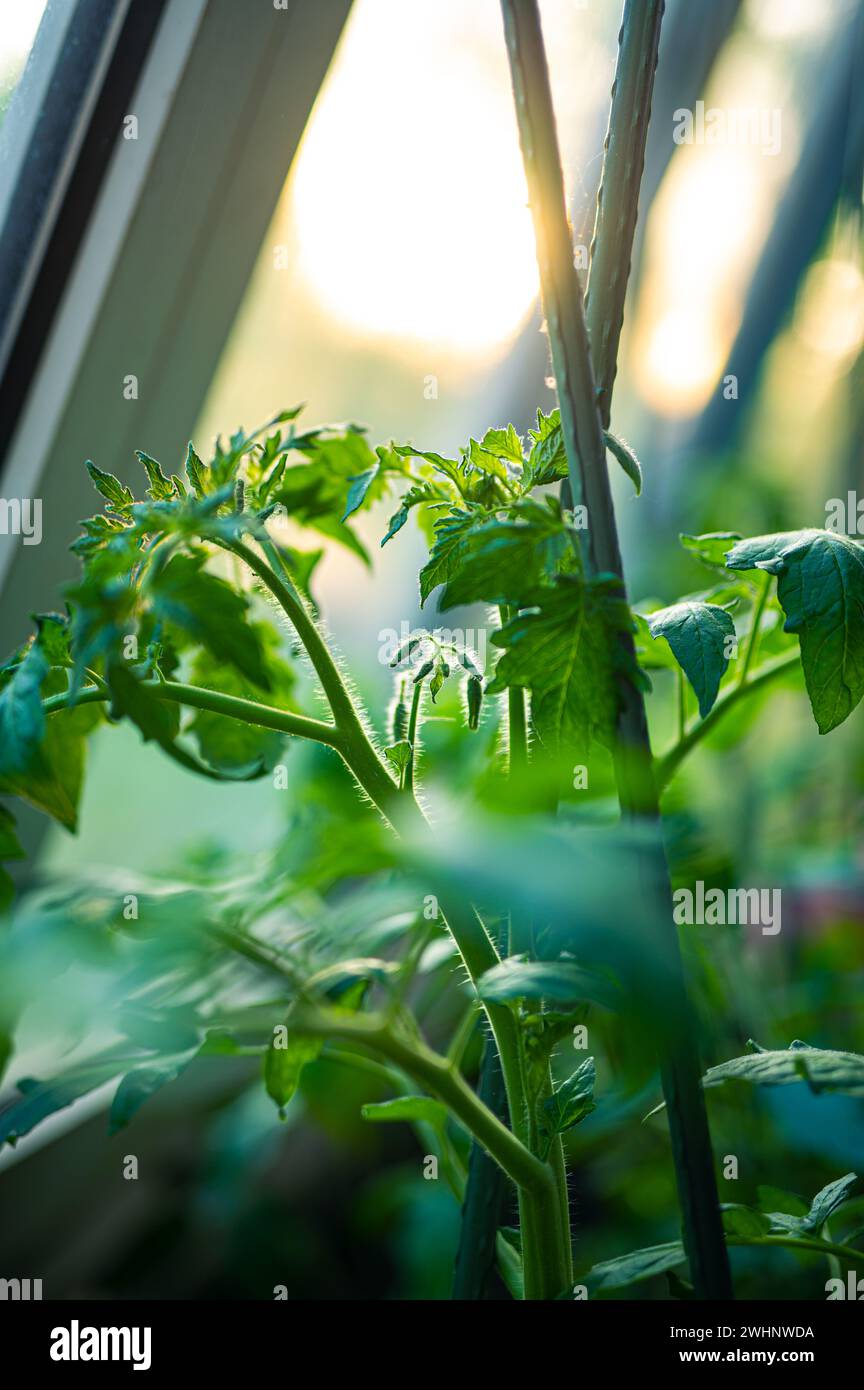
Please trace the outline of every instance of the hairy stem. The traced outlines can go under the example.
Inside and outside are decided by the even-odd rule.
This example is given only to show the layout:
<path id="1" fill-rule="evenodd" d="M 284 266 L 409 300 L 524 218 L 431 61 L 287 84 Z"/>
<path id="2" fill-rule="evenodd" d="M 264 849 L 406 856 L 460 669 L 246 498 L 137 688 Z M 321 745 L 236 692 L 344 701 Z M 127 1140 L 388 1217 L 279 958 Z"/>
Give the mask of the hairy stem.
<path id="1" fill-rule="evenodd" d="M 312 740 L 341 751 L 342 740 L 338 727 L 305 716 L 282 710 L 249 699 L 228 695 L 212 689 L 168 680 L 142 681 L 143 686 L 155 697 L 232 718 L 248 724 Z M 97 686 L 86 686 L 75 693 L 63 692 L 46 698 L 42 704 L 46 714 L 77 705 L 110 701 L 110 690 L 101 683 Z"/>
<path id="2" fill-rule="evenodd" d="M 333 1010 L 311 1008 L 301 1005 L 292 1009 L 288 1026 L 299 1035 L 321 1037 L 336 1037 L 364 1044 L 398 1066 L 442 1100 L 518 1186 L 537 1197 L 555 1190 L 549 1167 L 533 1154 L 488 1108 L 473 1092 L 457 1069 L 419 1040 L 405 1038 L 388 1026 L 385 1019 L 374 1015 L 346 1015 Z"/>
<path id="3" fill-rule="evenodd" d="M 413 795 L 405 796 L 386 771 L 358 715 L 328 647 L 306 607 L 287 575 L 281 578 L 269 564 L 243 543 L 233 543 L 230 549 L 244 560 L 279 602 L 303 644 L 324 689 L 340 734 L 339 751 L 362 787 L 400 835 L 428 834 L 429 826 Z M 499 955 L 474 908 L 455 897 L 440 903 L 442 913 L 473 982 L 499 961 Z M 485 1006 L 501 1060 L 511 1120 L 515 1130 L 525 1112 L 525 1098 L 522 1085 L 519 1036 L 514 1016 L 506 1005 Z M 278 565 L 279 561 L 275 548 L 267 542 L 268 552 Z M 418 693 L 413 733 L 415 737 L 420 705 Z"/>
<path id="4" fill-rule="evenodd" d="M 412 746 L 411 758 L 405 769 L 405 790 L 413 793 L 415 764 L 417 753 L 416 741 L 424 680 L 419 680 L 414 684 L 407 733 L 407 740 Z"/>
<path id="5" fill-rule="evenodd" d="M 549 78 L 536 0 L 501 0 L 520 136 L 534 223 L 542 292 L 559 400 L 562 431 L 573 498 L 587 507 L 589 526 L 585 560 L 587 573 L 613 573 L 624 579 L 606 463 L 603 424 L 598 406 L 582 294 L 574 266 Z M 671 911 L 671 885 L 664 865 L 669 926 L 665 943 L 672 980 L 669 1002 L 671 1015 L 662 1028 L 661 1066 L 686 1244 L 699 1297 L 726 1299 L 733 1293 L 721 1221 L 699 1062 L 694 1047 L 694 1029 Z M 624 814 L 657 820 L 659 809 L 643 695 L 633 682 L 626 682 L 619 711 L 616 769 L 620 801 Z M 618 110 L 642 103 L 641 124 L 647 125 L 651 83 L 643 80 L 646 58 L 653 75 L 653 57 L 642 51 L 649 39 L 641 25 L 646 12 L 655 10 L 654 0 L 627 0 L 621 34 L 616 97 Z M 628 176 L 628 158 L 604 172 L 607 198 L 617 202 L 635 201 L 636 182 Z M 622 634 L 624 657 L 635 662 L 632 634 Z"/>

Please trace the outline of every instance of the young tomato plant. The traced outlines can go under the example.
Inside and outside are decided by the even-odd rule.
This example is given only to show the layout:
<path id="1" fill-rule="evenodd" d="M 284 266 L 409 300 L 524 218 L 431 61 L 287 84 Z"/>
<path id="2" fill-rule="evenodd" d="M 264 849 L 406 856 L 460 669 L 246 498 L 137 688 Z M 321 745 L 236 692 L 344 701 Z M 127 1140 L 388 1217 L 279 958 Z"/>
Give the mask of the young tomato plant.
<path id="1" fill-rule="evenodd" d="M 661 787 L 723 714 L 801 662 L 817 724 L 825 732 L 845 718 L 864 692 L 864 633 L 841 615 L 864 610 L 864 556 L 857 542 L 820 530 L 743 540 L 724 534 L 683 539 L 690 552 L 726 575 L 713 589 L 633 618 L 613 577 L 591 578 L 582 567 L 571 513 L 539 488 L 563 477 L 566 464 L 558 415 L 541 416 L 525 442 L 512 427 L 492 429 L 452 458 L 400 444 L 370 450 L 359 430 L 298 429 L 289 411 L 256 435 L 237 434 L 205 465 L 190 446 L 183 480 L 141 454 L 149 485 L 143 498 L 91 466 L 105 509 L 87 521 L 75 546 L 83 571 L 67 592 L 69 614 L 40 614 L 34 636 L 2 667 L 0 785 L 75 829 L 86 737 L 101 719 L 129 721 L 167 756 L 217 782 L 267 777 L 280 761 L 284 739 L 321 743 L 339 756 L 394 838 L 375 842 L 379 862 L 396 862 L 396 836 L 417 846 L 432 835 L 420 803 L 422 727 L 443 689 L 461 682 L 466 724 L 476 726 L 486 706 L 504 702 L 510 769 L 591 763 L 594 742 L 614 749 L 621 683 L 646 681 L 636 657 L 622 658 L 619 634 L 631 634 L 644 667 L 679 664 L 700 708 L 655 767 Z M 120 1014 L 123 1040 L 48 1082 L 28 1082 L 1 1114 L 0 1138 L 20 1138 L 51 1112 L 118 1075 L 111 1126 L 125 1125 L 149 1095 L 202 1055 L 261 1054 L 266 1089 L 280 1109 L 288 1105 L 307 1062 L 334 1054 L 363 1068 L 374 1055 L 398 1098 L 366 1109 L 369 1120 L 405 1121 L 435 1136 L 456 1197 L 465 1194 L 464 1162 L 451 1126 L 470 1135 L 520 1196 L 520 1247 L 493 1231 L 491 1250 L 512 1288 L 530 1297 L 556 1297 L 573 1283 L 562 1137 L 595 1109 L 593 1057 L 553 1084 L 549 1059 L 585 1015 L 586 1000 L 621 1007 L 620 981 L 574 962 L 576 935 L 534 948 L 515 904 L 509 921 L 480 917 L 462 891 L 442 892 L 431 918 L 415 908 L 402 952 L 356 955 L 333 928 L 326 902 L 309 928 L 273 942 L 264 924 L 273 904 L 290 896 L 290 874 L 275 867 L 254 892 L 190 886 L 147 899 L 147 920 L 166 923 L 166 943 L 184 942 L 178 964 L 167 944 L 146 959 L 145 989 Z M 388 742 L 380 745 L 340 671 L 308 596 L 316 555 L 295 551 L 274 537 L 277 508 L 358 549 L 349 517 L 391 491 L 399 502 L 383 540 L 390 544 L 413 509 L 432 533 L 431 550 L 418 578 L 423 602 L 439 589 L 439 608 L 481 600 L 501 612 L 491 675 L 465 645 L 419 629 L 393 656 L 397 671 Z M 411 1007 L 411 986 L 428 943 L 447 928 L 488 1019 L 504 1082 L 499 1100 L 471 1089 L 461 1058 L 478 1014 L 473 1002 L 445 1054 L 428 1047 Z M 862 1085 L 864 1058 L 798 1046 L 790 1053 L 756 1053 L 708 1072 L 707 1086 L 733 1075 L 771 1085 L 805 1076 L 844 1091 Z M 305 650 L 331 711 L 325 720 L 296 709 L 297 674 L 271 621 L 260 616 L 256 589 L 276 602 Z M 806 1229 L 734 1210 L 726 1219 L 727 1242 L 830 1247 L 814 1217 Z M 586 1288 L 609 1288 L 683 1262 L 685 1247 L 677 1244 L 642 1251 L 585 1275 Z M 253 976 L 261 999 L 239 1005 L 223 976 L 226 957 Z M 62 910 L 67 926 L 94 920 L 85 895 L 74 894 Z M 363 953 L 389 940 L 366 923 Z M 4 814 L 4 854 L 16 854 L 11 818 Z M 101 917 L 132 934 L 117 904 Z M 514 694 L 524 713 L 512 720 Z"/>
<path id="2" fill-rule="evenodd" d="M 560 405 L 522 437 L 512 425 L 492 428 L 451 457 L 405 442 L 371 448 L 359 427 L 301 428 L 292 409 L 250 436 L 240 430 L 205 463 L 190 443 L 181 473 L 140 452 L 148 487 L 140 499 L 116 477 L 87 465 L 104 504 L 73 545 L 82 572 L 66 592 L 66 612 L 37 615 L 35 632 L 0 670 L 0 791 L 26 799 L 74 832 L 88 735 L 102 721 L 126 721 L 173 762 L 216 782 L 256 781 L 282 773 L 285 743 L 319 745 L 349 773 L 357 805 L 314 836 L 300 860 L 277 854 L 256 874 L 143 890 L 131 920 L 121 904 L 75 890 L 46 911 L 42 930 L 108 940 L 117 981 L 111 1043 L 46 1082 L 25 1079 L 0 1114 L 0 1142 L 20 1139 L 51 1113 L 117 1077 L 110 1126 L 127 1125 L 148 1097 L 200 1057 L 257 1055 L 267 1093 L 284 1113 L 308 1064 L 353 1065 L 395 1094 L 363 1108 L 368 1121 L 412 1124 L 464 1209 L 455 1291 L 478 1298 L 493 1261 L 514 1295 L 546 1300 L 572 1295 L 574 1262 L 564 1143 L 600 1102 L 593 1056 L 567 1066 L 564 1044 L 596 1006 L 616 1014 L 622 1032 L 648 1016 L 662 1078 L 684 1237 L 577 1273 L 580 1290 L 619 1288 L 688 1260 L 697 1294 L 729 1296 L 728 1244 L 820 1250 L 835 1260 L 863 1262 L 854 1245 L 830 1239 L 825 1225 L 853 1194 L 855 1174 L 840 1177 L 805 1203 L 719 1209 L 703 1091 L 733 1078 L 760 1086 L 805 1081 L 822 1089 L 861 1094 L 864 1057 L 801 1045 L 732 1059 L 702 1074 L 672 918 L 671 888 L 659 831 L 660 798 L 686 758 L 730 711 L 801 667 L 818 729 L 824 734 L 846 719 L 864 695 L 864 552 L 855 540 L 817 529 L 746 539 L 727 531 L 681 540 L 715 583 L 666 607 L 629 607 L 607 475 L 607 449 L 639 491 L 642 470 L 631 449 L 610 428 L 611 397 L 662 4 L 626 5 L 586 310 L 573 266 L 539 20 L 529 0 L 505 0 L 503 8 Z M 421 606 L 490 605 L 496 621 L 488 670 L 471 644 L 423 628 L 392 653 L 395 677 L 386 738 L 380 738 L 326 636 L 313 595 L 317 552 L 287 543 L 284 518 L 368 558 L 351 518 L 391 498 L 386 545 L 415 517 L 430 545 L 418 578 Z M 466 728 L 494 735 L 453 845 L 445 815 L 427 810 L 431 716 L 458 683 Z M 419 985 L 432 955 L 454 949 L 464 968 L 466 1004 L 443 1051 L 429 1046 Z M 577 768 L 612 764 L 625 824 L 598 840 L 558 811 Z M 673 746 L 653 759 L 645 707 L 651 668 L 675 669 L 681 718 Z M 373 867 L 390 870 L 401 897 L 385 915 L 363 903 L 348 921 L 326 890 Z M 0 1064 L 12 1055 L 16 1008 L 28 982 L 13 944 L 26 936 L 26 906 L 20 930 L 3 939 L 6 984 L 0 999 Z M 531 813 L 494 864 L 481 804 L 490 800 Z M 303 707 L 304 672 L 287 652 L 281 623 L 311 670 L 326 716 Z M 480 1017 L 487 1033 L 478 1086 L 464 1059 Z M 0 826 L 3 859 L 21 854 L 9 812 Z M 577 865 L 609 865 L 593 898 Z M 604 909 L 620 874 L 627 911 Z M 511 1190 L 518 1196 L 518 1232 L 504 1211 Z"/>

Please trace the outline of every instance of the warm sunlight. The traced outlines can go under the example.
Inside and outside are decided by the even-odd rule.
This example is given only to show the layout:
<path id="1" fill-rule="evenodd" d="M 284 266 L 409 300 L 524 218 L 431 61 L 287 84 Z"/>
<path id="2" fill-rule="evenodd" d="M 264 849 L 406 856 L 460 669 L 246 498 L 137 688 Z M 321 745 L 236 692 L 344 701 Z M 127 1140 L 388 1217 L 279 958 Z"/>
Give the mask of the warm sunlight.
<path id="1" fill-rule="evenodd" d="M 449 350 L 484 351 L 508 339 L 518 327 L 538 292 L 532 228 L 513 117 L 508 75 L 497 29 L 490 42 L 487 28 L 500 25 L 495 6 L 484 6 L 466 20 L 455 0 L 406 6 L 395 0 L 375 0 L 357 9 L 301 150 L 292 184 L 292 215 L 295 220 L 301 269 L 316 297 L 340 323 L 360 331 Z M 454 52 L 454 27 L 462 30 Z"/>
<path id="2" fill-rule="evenodd" d="M 797 138 L 793 112 L 784 104 L 777 153 L 769 153 L 755 142 L 696 143 L 679 148 L 654 206 L 647 244 L 647 273 L 634 331 L 634 364 L 639 391 L 655 410 L 671 418 L 687 417 L 703 407 L 715 387 L 740 322 L 742 296 L 775 207 L 778 190 L 794 156 Z M 746 65 L 733 58 L 719 87 L 724 100 L 716 104 L 726 111 L 753 106 L 751 93 L 758 90 L 767 105 L 772 91 L 772 69 L 754 61 Z"/>
<path id="3" fill-rule="evenodd" d="M 45 8 L 46 0 L 5 0 L 0 11 L 0 71 L 12 66 L 17 68 L 23 65 L 31 47 Z"/>
<path id="4" fill-rule="evenodd" d="M 797 334 L 807 347 L 841 363 L 858 352 L 864 339 L 864 277 L 859 266 L 851 260 L 832 258 L 814 263 L 807 275 L 799 301 L 795 327 Z"/>

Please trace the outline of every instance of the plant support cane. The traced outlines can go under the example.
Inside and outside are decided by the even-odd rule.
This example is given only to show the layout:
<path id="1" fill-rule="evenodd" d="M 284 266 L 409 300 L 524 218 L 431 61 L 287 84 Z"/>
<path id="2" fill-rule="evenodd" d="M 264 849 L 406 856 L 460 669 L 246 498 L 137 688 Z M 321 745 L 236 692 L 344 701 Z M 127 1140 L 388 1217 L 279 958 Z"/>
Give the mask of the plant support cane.
<path id="1" fill-rule="evenodd" d="M 536 0 L 501 0 L 520 137 L 535 228 L 543 303 L 548 327 L 573 499 L 588 507 L 589 531 L 584 563 L 588 572 L 623 574 L 606 464 L 603 428 L 589 346 L 582 295 L 574 265 L 545 53 Z M 665 873 L 670 939 L 665 948 L 673 974 L 668 1001 L 672 1005 L 662 1045 L 661 1069 L 684 1224 L 685 1240 L 697 1297 L 721 1299 L 732 1298 L 731 1279 L 721 1223 L 707 1119 L 677 939 L 673 935 L 669 873 Z M 643 694 L 633 683 L 625 682 L 619 715 L 616 772 L 623 813 L 658 820 L 659 813 Z M 599 240 L 605 215 L 612 227 L 625 228 L 627 210 L 634 226 L 638 177 L 630 160 L 628 187 L 604 190 L 606 213 L 601 210 Z M 622 49 L 641 27 L 649 33 L 653 3 L 627 4 L 622 31 Z M 646 53 L 646 63 L 630 62 L 618 78 L 630 75 L 643 88 L 641 121 L 646 125 L 654 54 Z M 611 392 L 618 329 L 613 321 L 604 342 L 603 386 Z M 622 312 L 626 266 L 618 265 L 615 282 Z M 627 96 L 619 79 L 613 104 L 613 123 Z M 617 131 L 610 130 L 606 156 L 618 159 Z M 632 636 L 620 639 L 632 648 Z"/>

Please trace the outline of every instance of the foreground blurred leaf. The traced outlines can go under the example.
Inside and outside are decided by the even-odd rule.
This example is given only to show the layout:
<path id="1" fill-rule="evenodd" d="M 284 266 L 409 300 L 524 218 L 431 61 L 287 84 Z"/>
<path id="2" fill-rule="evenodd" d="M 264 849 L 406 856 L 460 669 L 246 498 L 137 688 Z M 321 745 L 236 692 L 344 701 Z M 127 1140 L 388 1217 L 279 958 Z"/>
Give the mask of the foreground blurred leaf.
<path id="1" fill-rule="evenodd" d="M 114 1134 L 127 1125 L 145 1102 L 161 1088 L 177 1079 L 197 1054 L 198 1045 L 176 1059 L 168 1059 L 139 1066 L 128 1072 L 122 1079 L 113 1099 L 109 1114 L 109 1134 Z"/>
<path id="2" fill-rule="evenodd" d="M 571 1002 L 589 999 L 613 1008 L 621 1003 L 621 991 L 610 977 L 584 968 L 571 961 L 531 961 L 518 957 L 510 957 L 488 971 L 480 979 L 478 989 L 481 998 L 491 1002 L 502 1002 L 515 999 L 540 998 L 558 1002 Z"/>
<path id="3" fill-rule="evenodd" d="M 27 1134 L 46 1118 L 116 1077 L 133 1059 L 121 1054 L 109 1054 L 100 1059 L 95 1059 L 47 1081 L 23 1078 L 16 1083 L 20 1096 L 13 1099 L 0 1109 L 0 1146 L 7 1141 L 13 1144 Z"/>
<path id="4" fill-rule="evenodd" d="M 49 677 L 48 663 L 39 645 L 34 642 L 0 691 L 0 791 L 20 796 L 55 818 L 73 832 L 77 824 L 77 809 L 83 775 L 84 736 L 98 717 L 90 708 L 64 710 L 46 717 L 42 705 L 43 694 L 52 693 L 66 682 L 61 672 Z"/>

